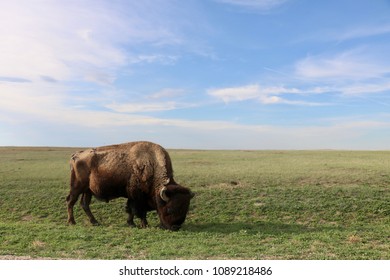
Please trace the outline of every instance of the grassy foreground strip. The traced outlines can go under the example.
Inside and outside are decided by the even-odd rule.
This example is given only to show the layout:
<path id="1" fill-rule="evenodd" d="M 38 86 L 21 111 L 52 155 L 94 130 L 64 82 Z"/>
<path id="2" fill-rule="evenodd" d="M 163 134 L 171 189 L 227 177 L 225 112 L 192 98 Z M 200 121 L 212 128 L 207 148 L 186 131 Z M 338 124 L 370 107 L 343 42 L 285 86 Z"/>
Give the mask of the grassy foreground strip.
<path id="1" fill-rule="evenodd" d="M 105 203 L 92 200 L 91 209 L 102 225 L 98 227 L 92 227 L 78 203 L 75 208 L 76 226 L 66 226 L 66 209 L 65 198 L 69 189 L 69 157 L 78 148 L 25 148 L 3 147 L 0 151 L 0 259 L 190 259 L 390 259 L 390 151 L 212 151 L 170 150 L 177 182 L 192 189 L 196 194 L 183 229 L 175 233 L 156 228 L 159 220 L 154 212 L 148 214 L 150 229 L 129 228 L 126 223 L 125 198 Z"/>

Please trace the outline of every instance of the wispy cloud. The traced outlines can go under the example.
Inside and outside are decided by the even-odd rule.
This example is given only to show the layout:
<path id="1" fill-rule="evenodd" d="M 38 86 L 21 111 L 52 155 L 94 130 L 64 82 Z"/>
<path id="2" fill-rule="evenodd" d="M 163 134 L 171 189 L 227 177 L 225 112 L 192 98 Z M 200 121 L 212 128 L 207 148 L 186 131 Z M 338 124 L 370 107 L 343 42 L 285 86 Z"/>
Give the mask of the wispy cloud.
<path id="1" fill-rule="evenodd" d="M 236 101 L 241 101 L 250 99 L 254 99 L 259 97 L 259 86 L 257 85 L 247 85 L 249 86 L 236 87 L 213 89 L 208 90 L 208 94 L 214 97 L 221 99 L 225 102 Z"/>
<path id="2" fill-rule="evenodd" d="M 165 88 L 161 90 L 149 95 L 148 97 L 152 99 L 159 99 L 174 98 L 179 97 L 185 94 L 186 91 L 184 89 L 176 88 Z"/>
<path id="3" fill-rule="evenodd" d="M 139 54 L 141 55 L 132 56 L 128 58 L 128 62 L 131 64 L 146 63 L 154 63 L 169 64 L 173 64 L 180 58 L 176 55 L 160 54 Z"/>
<path id="4" fill-rule="evenodd" d="M 5 91 L 0 91 L 0 120 L 12 123 L 15 129 L 22 124 L 28 124 L 23 133 L 19 133 L 12 143 L 23 145 L 35 143 L 29 138 L 37 132 L 42 137 L 47 137 L 47 132 L 39 131 L 43 129 L 39 124 L 44 123 L 45 129 L 50 129 L 51 133 L 59 132 L 67 129 L 72 132 L 70 136 L 64 135 L 59 139 L 53 138 L 51 145 L 92 145 L 97 145 L 133 139 L 139 139 L 139 134 L 145 139 L 154 140 L 157 133 L 160 138 L 159 142 L 165 146 L 179 148 L 218 148 L 241 149 L 279 149 L 346 148 L 351 149 L 361 147 L 359 141 L 366 141 L 365 137 L 375 131 L 390 128 L 390 120 L 388 115 L 380 119 L 368 116 L 346 119 L 325 119 L 316 124 L 308 126 L 292 126 L 259 124 L 251 125 L 232 122 L 207 120 L 203 121 L 180 118 L 161 118 L 148 116 L 144 110 L 161 110 L 165 104 L 154 103 L 155 107 L 150 104 L 126 108 L 126 103 L 123 108 L 119 107 L 112 111 L 81 107 L 76 104 L 70 105 L 66 88 L 52 92 L 53 84 L 42 81 L 32 85 L 21 83 L 12 86 L 5 84 Z M 259 87 L 252 85 L 247 88 L 245 94 L 246 98 L 254 98 Z M 386 147 L 386 143 L 382 143 L 377 138 L 376 142 L 370 142 L 373 148 Z M 74 139 L 83 134 L 84 142 L 78 142 Z M 173 141 L 172 134 L 179 139 L 187 139 L 187 141 Z M 29 140 L 22 140 L 19 135 L 26 135 Z M 231 95 L 239 89 L 226 91 Z M 273 93 L 284 90 L 271 89 Z M 92 135 L 98 135 L 95 139 L 91 139 Z M 11 135 L 7 135 L 8 139 L 13 139 Z M 6 129 L 0 133 L 7 133 Z"/>
<path id="5" fill-rule="evenodd" d="M 123 49 L 124 44 L 135 45 L 145 43 L 157 46 L 180 43 L 181 39 L 156 16 L 155 9 L 165 9 L 157 1 L 155 5 L 140 5 L 135 2 L 119 1 L 112 3 L 105 1 L 72 1 L 68 2 L 54 1 L 22 1 L 2 1 L 0 5 L 0 25 L 8 28 L 0 28 L 0 34 L 2 41 L 0 48 L 1 59 L 0 68 L 0 76 L 32 80 L 50 76 L 53 80 L 62 81 L 77 80 L 100 83 L 112 83 L 115 79 L 118 69 L 134 62 L 165 63 L 175 61 L 176 57 L 163 55 L 148 55 L 128 52 Z"/>
<path id="6" fill-rule="evenodd" d="M 111 110 L 115 112 L 126 113 L 138 113 L 159 112 L 177 110 L 187 108 L 196 107 L 200 105 L 198 104 L 182 101 L 186 99 L 186 90 L 179 88 L 164 88 L 158 91 L 148 94 L 146 93 L 142 95 L 128 96 L 111 96 L 110 101 L 106 104 L 102 103 L 101 107 L 102 106 Z M 107 102 L 105 99 L 103 102 Z"/>
<path id="7" fill-rule="evenodd" d="M 280 6 L 289 0 L 214 0 L 218 2 L 236 6 L 239 7 L 249 10 L 260 12 L 267 12 L 275 8 Z"/>
<path id="8" fill-rule="evenodd" d="M 285 98 L 281 97 L 281 95 L 286 95 L 291 94 L 295 95 L 300 94 L 305 94 L 309 92 L 317 92 L 319 91 L 318 87 L 311 90 L 301 90 L 297 88 L 289 88 L 282 86 L 274 86 L 262 87 L 257 84 L 253 84 L 248 86 L 213 89 L 209 89 L 208 92 L 209 95 L 217 98 L 222 100 L 227 103 L 231 102 L 249 100 L 256 100 L 263 104 L 280 104 L 299 105 L 312 106 L 327 105 L 322 103 L 307 102 L 303 100 L 289 100 Z"/>
<path id="9" fill-rule="evenodd" d="M 33 81 L 24 78 L 16 77 L 1 77 L 0 75 L 0 83 L 2 82 L 19 83 L 30 83 Z"/>
<path id="10" fill-rule="evenodd" d="M 39 122 L 51 123 L 56 126 L 71 125 L 78 129 L 89 128 L 96 128 L 142 126 L 169 126 L 189 129 L 193 128 L 209 130 L 222 129 L 226 129 L 234 127 L 241 127 L 240 125 L 223 121 L 197 121 L 182 119 L 160 118 L 152 117 L 147 115 L 148 112 L 170 110 L 184 106 L 193 106 L 189 104 L 182 105 L 172 102 L 156 103 L 114 104 L 104 105 L 104 99 L 100 105 L 110 109 L 106 110 L 87 108 L 83 106 L 69 104 L 72 100 L 67 93 L 66 88 L 58 89 L 54 93 L 51 91 L 52 87 L 50 83 L 41 82 L 31 85 L 19 84 L 17 87 L 13 86 L 5 87 L 4 91 L 0 91 L 0 121 L 6 120 L 9 121 L 9 116 L 13 116 L 12 123 Z"/>
<path id="11" fill-rule="evenodd" d="M 161 111 L 168 111 L 173 110 L 178 108 L 178 104 L 174 102 L 154 103 L 149 103 L 125 103 L 117 104 L 115 103 L 104 106 L 116 112 L 125 113 L 143 113 Z"/>
<path id="12" fill-rule="evenodd" d="M 370 82 L 364 83 L 359 83 L 352 85 L 348 85 L 338 88 L 339 89 L 337 90 L 346 95 L 354 96 L 359 95 L 363 95 L 368 94 L 385 92 L 390 91 L 390 82 L 384 81 L 379 81 L 381 82 L 371 83 Z M 335 88 L 334 91 L 336 90 Z"/>
<path id="13" fill-rule="evenodd" d="M 339 30 L 335 31 L 332 33 L 322 37 L 324 39 L 328 40 L 343 41 L 361 38 L 363 38 L 382 35 L 390 33 L 390 24 L 384 23 L 385 24 L 377 25 L 371 25 L 359 26 L 343 30 Z"/>
<path id="14" fill-rule="evenodd" d="M 88 28 L 91 34 L 96 34 L 107 23 L 105 19 L 97 20 L 98 15 L 94 13 L 95 5 L 88 7 L 81 5 L 76 6 L 71 3 L 63 4 L 56 2 L 46 2 L 43 9 L 33 1 L 14 2 L 10 1 L 3 1 L 0 10 L 0 25 L 9 27 L 1 29 L 2 44 L 0 46 L 0 53 L 8 55 L 2 55 L 2 62 L 0 68 L 0 76 L 5 74 L 28 79 L 36 79 L 38 75 L 50 76 L 58 80 L 67 80 L 81 76 L 92 66 L 102 68 L 115 66 L 124 62 L 124 56 L 122 52 L 113 47 L 112 43 L 105 43 L 99 38 L 89 38 L 79 32 L 84 28 Z M 77 64 L 82 67 L 73 67 Z"/>
<path id="15" fill-rule="evenodd" d="M 358 80 L 375 78 L 379 78 L 390 73 L 390 69 L 388 65 L 383 63 L 372 54 L 359 49 L 352 50 L 333 55 L 327 55 L 309 56 L 297 62 L 295 66 L 295 74 L 300 78 L 305 79 L 342 80 Z"/>
<path id="16" fill-rule="evenodd" d="M 357 47 L 353 49 L 333 54 L 325 54 L 313 56 L 308 56 L 296 63 L 293 68 L 292 76 L 303 84 L 306 83 L 311 84 L 315 83 L 320 89 L 318 93 L 330 93 L 345 97 L 354 98 L 364 98 L 369 102 L 388 106 L 388 103 L 380 100 L 368 98 L 371 94 L 385 94 L 390 91 L 390 84 L 388 80 L 390 73 L 389 60 L 381 55 L 383 51 L 377 51 L 374 47 L 366 46 L 364 47 Z"/>
<path id="17" fill-rule="evenodd" d="M 5 121 L 9 122 L 11 115 L 14 123 L 22 123 L 32 121 L 54 123 L 58 125 L 75 125 L 79 127 L 111 127 L 141 125 L 163 125 L 182 126 L 186 124 L 193 126 L 196 126 L 195 122 L 179 120 L 151 117 L 149 113 L 168 111 L 193 107 L 197 104 L 185 103 L 176 101 L 172 98 L 183 92 L 179 89 L 164 89 L 156 93 L 157 97 L 148 97 L 130 102 L 124 102 L 120 97 L 112 95 L 107 97 L 103 94 L 97 95 L 94 93 L 90 95 L 77 96 L 77 92 L 72 93 L 70 88 L 61 84 L 49 83 L 42 81 L 28 84 L 24 83 L 19 83 L 15 84 L 7 83 L 3 84 L 0 93 L 0 121 Z"/>

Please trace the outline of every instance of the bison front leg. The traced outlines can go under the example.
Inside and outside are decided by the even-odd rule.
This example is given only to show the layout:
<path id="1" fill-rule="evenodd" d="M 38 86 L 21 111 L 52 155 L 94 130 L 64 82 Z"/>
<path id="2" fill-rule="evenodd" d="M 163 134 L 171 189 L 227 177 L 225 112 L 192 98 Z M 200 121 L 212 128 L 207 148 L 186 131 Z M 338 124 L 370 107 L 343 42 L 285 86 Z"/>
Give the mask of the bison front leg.
<path id="1" fill-rule="evenodd" d="M 134 206 L 131 200 L 129 199 L 127 200 L 126 209 L 127 214 L 128 212 L 128 217 L 127 222 L 130 227 L 136 227 L 135 223 L 134 222 L 135 211 Z"/>
<path id="2" fill-rule="evenodd" d="M 134 222 L 134 216 L 136 216 L 141 219 L 141 223 L 140 227 L 142 228 L 146 228 L 148 225 L 148 223 L 146 217 L 147 212 L 137 207 L 136 203 L 130 199 L 128 199 L 126 207 L 126 211 L 128 214 L 128 218 L 127 222 L 130 227 L 136 227 L 135 223 Z"/>
<path id="3" fill-rule="evenodd" d="M 141 228 L 145 228 L 148 227 L 148 223 L 146 217 L 147 213 L 145 210 L 144 212 L 138 213 L 138 216 L 141 220 Z"/>
<path id="4" fill-rule="evenodd" d="M 66 199 L 67 203 L 68 221 L 67 219 L 68 224 L 74 225 L 75 224 L 76 224 L 74 217 L 73 208 L 75 203 L 77 202 L 79 194 L 75 195 L 73 195 L 70 193 L 67 197 Z"/>
<path id="5" fill-rule="evenodd" d="M 81 206 L 89 218 L 90 222 L 94 225 L 99 225 L 99 223 L 95 218 L 92 213 L 89 206 L 92 198 L 92 194 L 90 190 L 89 190 L 82 194 L 81 203 L 80 201 Z"/>
<path id="6" fill-rule="evenodd" d="M 148 227 L 148 223 L 146 218 L 147 214 L 147 211 L 143 208 L 138 205 L 138 207 L 136 204 L 135 210 L 135 214 L 139 219 L 140 217 L 141 222 L 140 226 L 141 228 L 145 228 Z"/>

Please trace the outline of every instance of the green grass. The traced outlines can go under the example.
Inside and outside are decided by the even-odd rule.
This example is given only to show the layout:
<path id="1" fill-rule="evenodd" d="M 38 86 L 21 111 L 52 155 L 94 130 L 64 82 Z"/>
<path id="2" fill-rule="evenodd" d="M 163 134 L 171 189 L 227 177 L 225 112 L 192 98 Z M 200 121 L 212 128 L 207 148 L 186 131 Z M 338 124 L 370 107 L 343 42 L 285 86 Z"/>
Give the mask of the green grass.
<path id="1" fill-rule="evenodd" d="M 82 259 L 390 259 L 390 152 L 340 151 L 205 151 L 171 150 L 176 181 L 191 188 L 196 194 L 184 227 L 178 233 L 157 229 L 158 219 L 155 212 L 148 213 L 148 219 L 151 227 L 147 229 L 128 228 L 126 224 L 125 199 L 119 199 L 106 203 L 93 201 L 91 209 L 102 225 L 98 227 L 92 227 L 78 203 L 75 208 L 76 227 L 66 225 L 66 208 L 65 199 L 69 189 L 69 156 L 79 149 L 61 148 L 5 148 L 0 148 L 0 258 L 12 258 L 17 255 L 26 258 Z"/>

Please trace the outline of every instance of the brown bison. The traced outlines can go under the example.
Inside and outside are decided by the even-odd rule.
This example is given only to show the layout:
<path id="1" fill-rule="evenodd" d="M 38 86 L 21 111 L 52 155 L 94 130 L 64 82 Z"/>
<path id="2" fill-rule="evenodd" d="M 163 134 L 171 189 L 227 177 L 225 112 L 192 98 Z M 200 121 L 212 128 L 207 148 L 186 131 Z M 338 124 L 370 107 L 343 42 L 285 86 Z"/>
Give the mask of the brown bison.
<path id="1" fill-rule="evenodd" d="M 160 227 L 171 230 L 178 230 L 184 222 L 189 208 L 190 200 L 194 195 L 189 189 L 179 185 L 174 180 L 171 160 L 166 150 L 159 145 L 149 142 L 131 142 L 123 144 L 99 147 L 78 152 L 72 155 L 70 162 L 71 169 L 70 192 L 66 199 L 68 210 L 68 224 L 75 224 L 73 208 L 81 193 L 81 205 L 93 225 L 99 225 L 91 211 L 89 206 L 93 195 L 100 200 L 107 201 L 120 197 L 127 198 L 126 210 L 128 214 L 127 222 L 131 228 L 135 226 L 133 219 L 135 215 L 141 219 L 141 228 L 148 225 L 146 215 L 148 211 L 157 210 L 160 221 Z"/>

